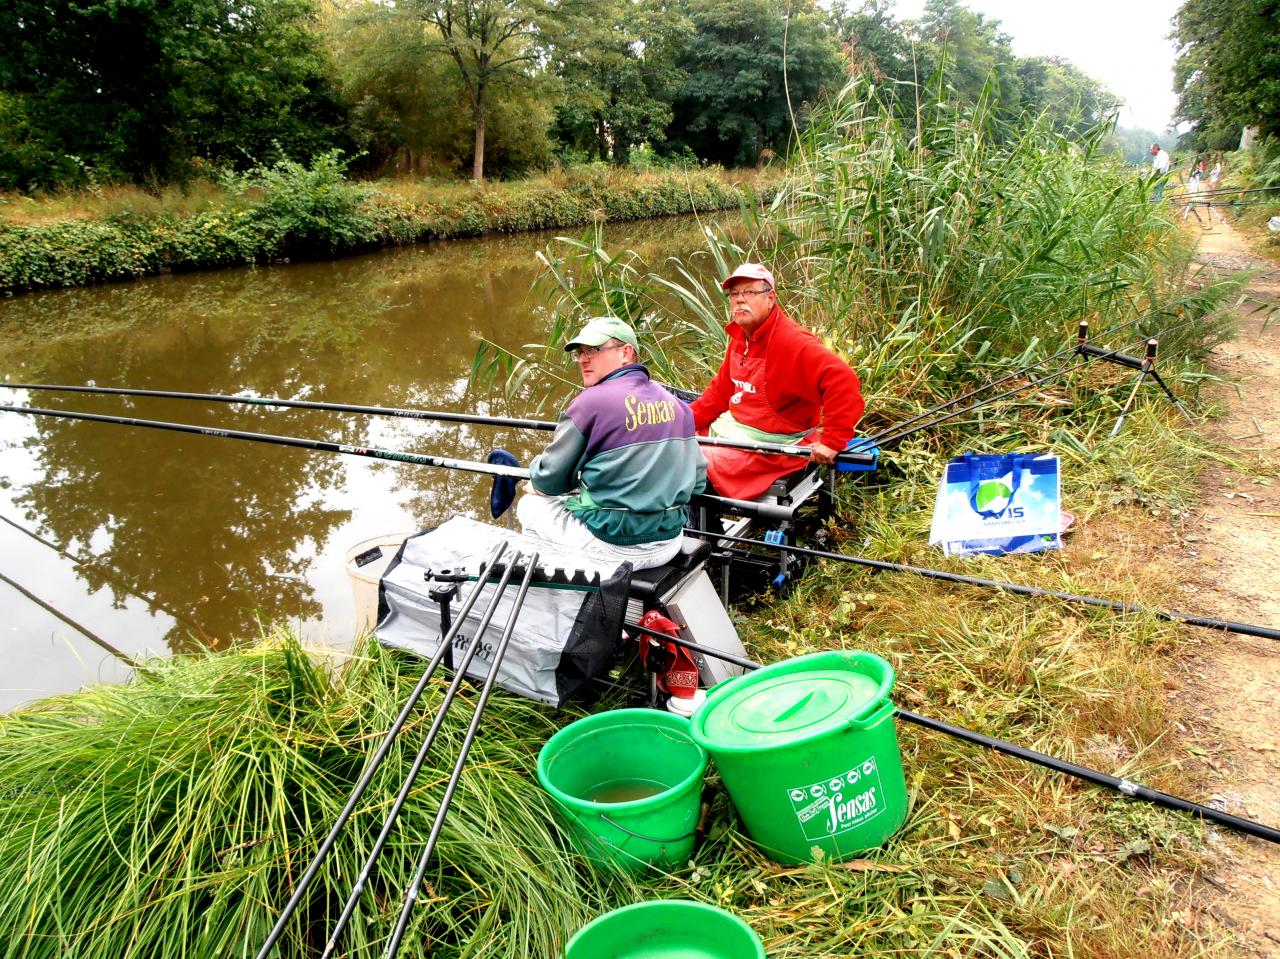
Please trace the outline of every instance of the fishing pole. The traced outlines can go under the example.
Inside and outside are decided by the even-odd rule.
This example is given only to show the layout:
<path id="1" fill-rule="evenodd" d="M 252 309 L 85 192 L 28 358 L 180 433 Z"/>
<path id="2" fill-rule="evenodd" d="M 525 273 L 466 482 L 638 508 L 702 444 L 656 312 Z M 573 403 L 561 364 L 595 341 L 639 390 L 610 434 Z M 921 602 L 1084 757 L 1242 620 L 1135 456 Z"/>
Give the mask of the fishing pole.
<path id="1" fill-rule="evenodd" d="M 256 959 L 267 959 L 323 862 L 332 849 L 339 834 L 350 817 L 418 701 L 431 681 L 435 672 L 465 621 L 466 616 L 479 597 L 495 565 L 507 548 L 508 543 L 504 538 L 480 565 L 476 582 L 463 601 L 453 625 L 442 638 L 438 649 L 431 659 L 375 753 L 366 766 L 338 817 L 296 886 L 293 893 L 257 954 Z"/>
<path id="2" fill-rule="evenodd" d="M 485 633 L 521 557 L 517 552 L 503 571 L 494 593 L 465 649 L 461 662 L 453 668 L 454 675 L 438 706 L 431 725 L 425 737 L 358 875 L 357 880 L 327 941 L 321 959 L 328 959 L 333 953 L 355 909 L 430 750 L 434 744 L 464 680 L 466 672 L 480 647 Z M 525 595 L 536 561 L 536 557 L 530 564 L 511 614 L 512 622 L 523 605 Z"/>
<path id="3" fill-rule="evenodd" d="M 146 667 L 99 636 L 66 614 L 0 572 L 0 581 L 14 589 L 21 595 L 75 630 L 131 668 L 141 672 L 147 672 Z"/>
<path id="4" fill-rule="evenodd" d="M 1207 190 L 1201 190 L 1194 193 L 1186 192 L 1168 195 L 1168 199 L 1174 199 L 1188 197 L 1222 195 L 1236 195 L 1275 191 L 1280 190 L 1280 185 L 1242 189 L 1234 188 L 1218 188 Z"/>
<path id="5" fill-rule="evenodd" d="M 415 874 L 408 889 L 400 914 L 383 958 L 394 959 L 408 926 L 428 865 L 437 843 L 447 814 L 477 732 L 479 724 L 497 679 L 498 672 L 512 638 L 517 619 L 540 555 L 535 552 L 531 556 L 514 605 L 504 631 L 494 651 L 491 664 L 478 698 L 476 706 L 430 831 L 426 844 L 420 856 Z"/>
<path id="6" fill-rule="evenodd" d="M 1147 787 L 1127 779 L 1118 777 L 936 719 L 895 707 L 895 716 L 913 724 L 1116 791 L 1129 798 L 1139 799 L 1164 808 L 1191 814 L 1239 832 L 1275 843 L 1280 843 L 1280 830 L 1272 827 Z M 626 629 L 639 632 L 683 647 L 697 653 L 719 659 L 752 670 L 762 668 L 762 664 L 638 625 L 627 624 Z"/>
<path id="7" fill-rule="evenodd" d="M 918 432 L 934 427 L 954 418 L 973 412 L 983 407 L 1036 386 L 1043 385 L 1076 369 L 1076 364 L 1067 361 L 1056 371 L 961 409 L 907 429 L 901 429 L 902 424 L 892 427 L 873 437 L 872 441 L 882 446 L 898 442 Z M 1125 356 L 1119 348 L 1107 351 L 1094 347 L 1088 355 L 1101 359 Z M 1167 326 L 1156 334 L 1160 336 L 1193 322 L 1190 318 Z M 1078 345 L 1055 354 L 1053 358 L 1069 353 L 1085 355 Z M 942 409 L 951 404 L 942 404 Z M 1216 315 L 1221 310 L 1207 316 Z"/>
<path id="8" fill-rule="evenodd" d="M 528 479 L 531 472 L 526 468 L 348 445 L 305 438 L 197 426 L 187 424 L 29 407 L 0 405 L 0 411 L 139 427 L 234 439 L 327 452 L 335 452 L 419 465 L 423 465 L 517 479 Z M 723 508 L 745 510 L 763 519 L 782 520 L 791 518 L 792 512 L 789 508 L 769 504 L 734 500 L 710 494 L 697 494 L 697 499 Z"/>
<path id="9" fill-rule="evenodd" d="M 1073 345 L 1011 372 L 993 381 L 983 384 L 920 413 L 904 421 L 889 426 L 868 438 L 869 442 L 879 444 L 885 442 L 884 438 L 931 416 L 1010 380 L 1015 379 L 1054 360 L 1071 355 L 1078 349 Z M 1138 316 L 1108 330 L 1104 335 L 1114 335 L 1158 314 L 1153 312 Z M 969 407 L 968 413 L 982 404 Z M 993 397 L 991 402 L 1001 397 Z M 1024 389 L 1031 384 L 1018 388 Z M 935 424 L 931 423 L 922 428 Z"/>
<path id="10" fill-rule="evenodd" d="M 528 469 L 420 454 L 364 447 L 303 438 L 217 428 L 202 427 L 188 424 L 29 407 L 0 405 L 0 412 L 7 412 L 131 426 L 234 439 L 327 452 L 334 452 L 405 463 L 517 478 L 528 478 Z"/>
<path id="11" fill-rule="evenodd" d="M 25 390 L 175 399 L 340 412 L 533 430 L 554 431 L 558 423 L 551 421 L 427 410 L 357 405 L 286 399 L 274 397 L 251 397 L 232 395 L 109 387 L 22 383 L 0 383 L 0 387 Z M 803 445 L 760 442 L 718 437 L 700 437 L 695 437 L 699 445 L 729 448 L 783 455 L 810 457 L 813 450 Z M 858 465 L 872 465 L 875 457 L 869 452 L 854 449 L 837 453 L 836 461 Z"/>
<path id="12" fill-rule="evenodd" d="M 158 597 L 143 592 L 132 586 L 120 576 L 118 571 L 103 561 L 96 559 L 86 559 L 61 548 L 55 543 L 26 528 L 4 515 L 0 515 L 0 520 L 79 566 L 93 568 L 109 584 L 145 602 L 155 609 L 160 610 L 207 640 L 209 635 L 199 624 L 164 604 Z M 101 566 L 107 566 L 110 572 L 104 572 Z"/>
<path id="13" fill-rule="evenodd" d="M 1100 598 L 977 578 L 930 568 L 899 564 L 862 557 L 746 538 L 685 527 L 684 534 L 714 541 L 727 541 L 751 546 L 772 548 L 805 557 L 831 560 L 883 571 L 909 573 L 913 575 L 954 583 L 992 588 L 1020 595 L 1042 598 L 1048 598 L 1136 615 L 1148 615 L 1161 620 L 1225 632 L 1280 641 L 1280 629 L 1217 619 L 1175 611 L 1168 611 Z"/>

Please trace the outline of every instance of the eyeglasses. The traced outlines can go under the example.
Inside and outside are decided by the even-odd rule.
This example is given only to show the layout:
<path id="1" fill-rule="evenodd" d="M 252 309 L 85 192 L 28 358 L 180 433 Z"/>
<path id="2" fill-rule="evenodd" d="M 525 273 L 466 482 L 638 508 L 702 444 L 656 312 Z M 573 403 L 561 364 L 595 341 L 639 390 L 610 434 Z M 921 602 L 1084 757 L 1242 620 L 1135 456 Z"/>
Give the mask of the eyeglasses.
<path id="1" fill-rule="evenodd" d="M 773 289 L 765 288 L 767 289 L 743 290 L 734 290 L 728 291 L 726 295 L 728 299 L 745 299 L 766 294 L 773 292 Z"/>
<path id="2" fill-rule="evenodd" d="M 575 360 L 592 357 L 600 352 L 608 350 L 618 349 L 627 344 L 618 344 L 599 346 L 586 346 L 578 347 L 571 351 L 571 355 Z"/>

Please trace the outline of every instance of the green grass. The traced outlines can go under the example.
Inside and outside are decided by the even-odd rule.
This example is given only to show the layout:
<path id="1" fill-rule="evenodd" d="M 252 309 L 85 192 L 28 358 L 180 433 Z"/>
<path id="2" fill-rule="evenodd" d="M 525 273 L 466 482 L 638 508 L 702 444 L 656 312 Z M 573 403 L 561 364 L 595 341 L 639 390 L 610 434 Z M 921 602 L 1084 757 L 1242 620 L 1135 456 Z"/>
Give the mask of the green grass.
<path id="1" fill-rule="evenodd" d="M 0 719 L 0 887 L 10 897 L 0 927 L 5 956 L 253 956 L 410 689 L 423 664 L 367 643 L 336 672 L 309 658 L 290 636 L 231 653 L 156 661 L 130 685 L 100 687 L 38 704 Z M 565 849 L 546 798 L 531 776 L 538 746 L 558 725 L 547 712 L 523 700 L 505 697 L 490 710 L 456 794 L 403 956 L 555 955 L 565 936 L 605 906 L 607 894 L 625 895 L 626 881 L 590 871 Z M 345 955 L 378 955 L 412 875 L 475 699 L 475 689 L 462 693 L 382 855 L 381 867 L 347 933 Z M 389 755 L 282 942 L 280 956 L 306 956 L 336 918 L 444 688 L 435 685 Z"/>

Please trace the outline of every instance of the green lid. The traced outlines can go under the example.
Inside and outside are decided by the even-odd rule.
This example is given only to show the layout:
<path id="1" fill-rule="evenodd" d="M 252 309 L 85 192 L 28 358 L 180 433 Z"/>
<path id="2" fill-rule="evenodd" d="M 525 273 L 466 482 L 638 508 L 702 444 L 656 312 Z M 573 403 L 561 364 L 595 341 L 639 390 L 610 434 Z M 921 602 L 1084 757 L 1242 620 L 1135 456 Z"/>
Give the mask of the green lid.
<path id="1" fill-rule="evenodd" d="M 705 705 L 695 714 L 691 734 L 709 750 L 744 750 L 783 747 L 845 729 L 850 722 L 874 711 L 888 694 L 893 682 L 893 668 L 882 658 L 869 653 L 837 651 L 801 657 L 773 665 L 713 689 Z"/>

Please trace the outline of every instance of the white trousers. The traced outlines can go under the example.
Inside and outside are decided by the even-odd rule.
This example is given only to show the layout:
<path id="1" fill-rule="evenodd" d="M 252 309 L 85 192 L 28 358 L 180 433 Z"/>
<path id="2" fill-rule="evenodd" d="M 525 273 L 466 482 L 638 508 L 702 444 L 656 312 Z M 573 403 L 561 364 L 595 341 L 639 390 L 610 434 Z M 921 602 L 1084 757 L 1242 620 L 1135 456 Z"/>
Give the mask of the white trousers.
<path id="1" fill-rule="evenodd" d="M 608 543 L 595 537 L 587 526 L 566 507 L 561 497 L 524 493 L 517 504 L 516 511 L 524 533 L 582 553 L 591 560 L 608 563 L 630 562 L 635 569 L 647 569 L 663 565 L 679 554 L 683 538 L 683 532 L 668 540 L 637 545 L 621 546 Z"/>

